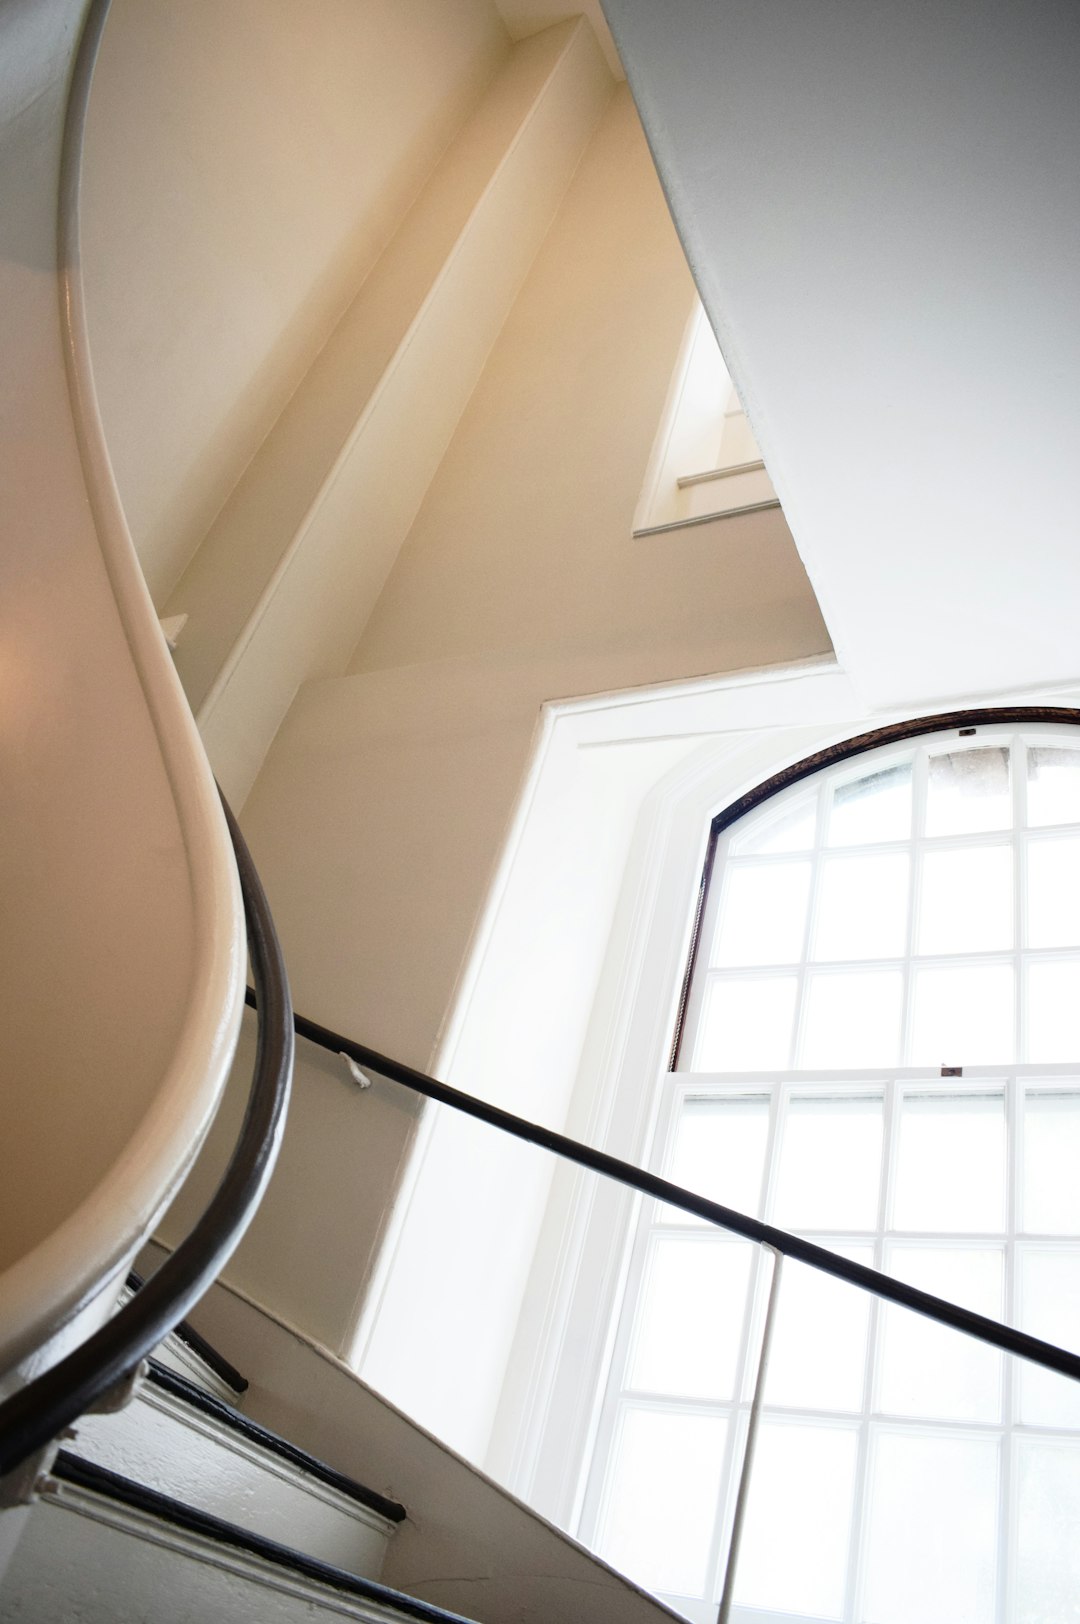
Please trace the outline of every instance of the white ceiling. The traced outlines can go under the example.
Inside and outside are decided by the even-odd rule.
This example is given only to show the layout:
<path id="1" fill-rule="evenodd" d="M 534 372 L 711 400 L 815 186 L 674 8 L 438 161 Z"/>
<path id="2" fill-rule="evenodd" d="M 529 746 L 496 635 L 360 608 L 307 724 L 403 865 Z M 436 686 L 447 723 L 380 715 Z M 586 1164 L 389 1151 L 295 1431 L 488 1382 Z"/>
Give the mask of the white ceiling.
<path id="1" fill-rule="evenodd" d="M 843 662 L 870 703 L 882 706 L 1066 681 L 1080 672 L 1080 175 L 1080 6 L 1073 0 L 907 0 L 605 0 L 607 10 L 695 273 Z"/>
<path id="2" fill-rule="evenodd" d="M 568 17 L 584 14 L 592 25 L 612 72 L 621 81 L 625 75 L 599 0 L 578 0 L 578 3 L 560 4 L 558 0 L 496 0 L 497 8 L 504 21 L 512 39 L 518 40 L 529 36 Z"/>

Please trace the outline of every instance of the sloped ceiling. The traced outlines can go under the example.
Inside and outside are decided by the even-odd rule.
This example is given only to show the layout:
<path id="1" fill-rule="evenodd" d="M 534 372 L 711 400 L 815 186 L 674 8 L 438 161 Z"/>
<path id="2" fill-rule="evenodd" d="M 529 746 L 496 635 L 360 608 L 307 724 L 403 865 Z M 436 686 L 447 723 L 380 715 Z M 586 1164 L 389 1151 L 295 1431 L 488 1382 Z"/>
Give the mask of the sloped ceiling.
<path id="1" fill-rule="evenodd" d="M 1065 681 L 1080 673 L 1080 13 L 1076 0 L 948 0 L 948 4 L 866 0 L 604 0 L 699 285 L 823 608 L 838 654 L 868 702 L 883 706 Z"/>

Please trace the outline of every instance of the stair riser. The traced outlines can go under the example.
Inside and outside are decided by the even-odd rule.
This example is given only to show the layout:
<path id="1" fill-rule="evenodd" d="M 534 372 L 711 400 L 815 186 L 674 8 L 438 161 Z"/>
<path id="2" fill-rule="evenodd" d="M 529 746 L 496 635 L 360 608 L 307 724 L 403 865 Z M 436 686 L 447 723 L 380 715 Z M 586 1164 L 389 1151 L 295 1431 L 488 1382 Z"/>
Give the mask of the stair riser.
<path id="1" fill-rule="evenodd" d="M 0 1624 L 147 1624 L 289 1624 L 313 1624 L 313 1620 L 343 1618 L 369 1624 L 399 1624 L 403 1615 L 367 1601 L 343 1596 L 249 1555 L 169 1525 L 152 1516 L 65 1484 L 52 1488 L 34 1510 L 0 1596 Z"/>
<path id="2" fill-rule="evenodd" d="M 392 1524 L 334 1489 L 148 1383 L 133 1404 L 120 1414 L 83 1418 L 71 1451 L 198 1508 L 346 1570 L 376 1580 L 380 1576 Z"/>

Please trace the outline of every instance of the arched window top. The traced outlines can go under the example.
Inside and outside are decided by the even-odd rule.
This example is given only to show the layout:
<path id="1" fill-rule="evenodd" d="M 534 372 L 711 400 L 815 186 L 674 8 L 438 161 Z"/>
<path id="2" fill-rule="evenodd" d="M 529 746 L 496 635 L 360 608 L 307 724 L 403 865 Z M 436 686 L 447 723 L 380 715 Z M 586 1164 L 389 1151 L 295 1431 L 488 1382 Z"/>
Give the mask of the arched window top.
<path id="1" fill-rule="evenodd" d="M 847 742 L 783 772 L 717 816 L 678 1049 L 679 1069 L 712 1072 L 947 1066 L 1071 1061 L 1080 1052 L 1080 835 L 1080 720 L 1072 712 L 1019 710 L 925 719 Z"/>
<path id="2" fill-rule="evenodd" d="M 1080 712 L 1011 710 L 925 719 L 837 745 L 749 792 L 715 818 L 676 1066 L 659 1079 L 650 1167 L 678 1184 L 1066 1346 L 1080 1346 L 1080 830 Z M 923 1616 L 927 1596 L 975 1623 L 1054 1613 L 1074 1570 L 1080 1407 L 1075 1388 L 894 1308 L 878 1308 L 795 1265 L 784 1267 L 734 1594 L 734 1624 Z M 754 1380 L 767 1273 L 761 1251 L 657 1203 L 643 1203 L 636 1220 L 583 1501 L 582 1531 L 604 1555 L 700 1624 L 716 1616 Z M 671 1480 L 691 1485 L 695 1517 L 664 1521 L 656 1509 Z"/>

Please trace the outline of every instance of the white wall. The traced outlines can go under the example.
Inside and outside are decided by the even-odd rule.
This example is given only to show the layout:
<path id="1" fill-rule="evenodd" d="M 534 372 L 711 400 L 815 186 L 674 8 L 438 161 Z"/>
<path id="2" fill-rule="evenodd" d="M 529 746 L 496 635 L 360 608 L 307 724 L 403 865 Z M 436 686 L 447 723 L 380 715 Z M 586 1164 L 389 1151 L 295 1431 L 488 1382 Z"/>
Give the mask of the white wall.
<path id="1" fill-rule="evenodd" d="M 691 297 L 687 273 L 626 91 L 612 101 L 490 357 L 359 647 L 350 674 L 305 685 L 277 737 L 245 807 L 244 822 L 284 939 L 300 1010 L 420 1066 L 443 1062 L 441 1042 L 532 759 L 543 702 L 820 653 L 828 646 L 812 595 L 781 519 L 767 514 L 644 546 L 631 537 L 632 518 Z M 358 1301 L 374 1265 L 387 1202 L 415 1125 L 388 1085 L 340 1106 L 319 1086 L 298 1089 L 285 1165 L 270 1204 L 232 1266 L 229 1277 L 339 1350 L 352 1346 Z M 597 863 L 583 835 L 594 814 L 611 811 L 626 839 L 643 767 L 637 762 L 626 780 L 581 774 L 569 799 L 552 802 L 529 884 L 542 893 L 545 924 L 519 985 L 485 993 L 485 1009 L 504 1011 L 484 1045 L 486 1074 L 499 1097 L 556 1121 L 565 1110 L 608 918 L 619 839 Z M 546 1195 L 546 1170 L 521 1204 L 521 1225 L 500 1237 L 498 1310 L 483 1376 L 462 1408 L 459 1440 L 481 1451 L 525 1269 Z M 290 1213 L 324 1244 L 319 1262 L 301 1272 L 291 1240 Z M 333 1136 L 332 1166 L 352 1168 L 351 1182 L 311 1175 L 321 1136 Z M 523 1028 L 538 1032 L 527 1073 L 518 1068 Z M 584 959 L 566 959 L 565 935 L 580 938 Z M 479 1203 L 486 1187 L 470 1151 Z M 574 840 L 566 831 L 591 807 Z M 375 1221 L 365 1191 L 378 1192 Z"/>
<path id="2" fill-rule="evenodd" d="M 304 6 L 274 0 L 114 0 L 94 88 L 85 167 L 85 270 L 97 384 L 120 491 L 152 592 L 162 604 L 229 492 L 508 49 L 508 36 L 490 0 L 305 0 Z"/>

